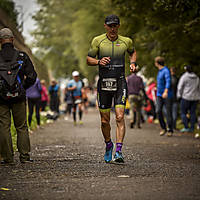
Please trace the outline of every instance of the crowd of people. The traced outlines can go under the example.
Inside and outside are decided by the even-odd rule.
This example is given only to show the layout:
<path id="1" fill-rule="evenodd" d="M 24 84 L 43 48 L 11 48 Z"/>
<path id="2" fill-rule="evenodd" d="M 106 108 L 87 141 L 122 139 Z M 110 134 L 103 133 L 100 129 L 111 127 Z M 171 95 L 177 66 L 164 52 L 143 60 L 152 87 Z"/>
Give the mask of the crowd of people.
<path id="1" fill-rule="evenodd" d="M 91 66 L 98 66 L 99 70 L 99 78 L 96 89 L 85 86 L 84 81 L 80 80 L 80 75 L 78 71 L 72 71 L 72 78 L 66 85 L 64 91 L 64 100 L 66 107 L 64 111 L 66 121 L 72 116 L 75 127 L 79 118 L 79 125 L 83 124 L 82 118 L 84 113 L 87 113 L 87 106 L 93 106 L 99 108 L 101 127 L 102 134 L 105 142 L 105 150 L 104 159 L 107 164 L 113 161 L 119 163 L 124 163 L 124 158 L 122 152 L 123 143 L 125 135 L 125 115 L 128 108 L 130 112 L 130 128 L 142 128 L 141 124 L 147 118 L 150 123 L 158 119 L 161 127 L 160 136 L 167 134 L 168 137 L 173 136 L 174 130 L 177 130 L 177 120 L 180 107 L 180 114 L 184 127 L 179 132 L 193 132 L 197 121 L 196 111 L 198 102 L 200 99 L 200 82 L 199 78 L 193 71 L 192 66 L 185 66 L 185 73 L 178 79 L 176 76 L 175 68 L 168 68 L 165 64 L 164 58 L 159 56 L 155 58 L 155 67 L 158 69 L 157 80 L 152 77 L 146 83 L 138 74 L 139 68 L 136 62 L 136 51 L 132 39 L 118 34 L 118 30 L 120 27 L 120 20 L 118 16 L 114 15 L 110 15 L 105 18 L 104 25 L 106 32 L 94 38 L 91 43 L 87 58 L 87 64 Z M 52 79 L 49 87 L 47 87 L 45 81 L 38 78 L 33 65 L 30 59 L 26 53 L 16 50 L 13 45 L 14 35 L 10 29 L 5 28 L 0 31 L 0 40 L 2 48 L 0 52 L 0 63 L 2 64 L 0 73 L 0 154 L 3 159 L 3 163 L 13 164 L 13 152 L 10 129 L 12 112 L 15 127 L 17 131 L 17 147 L 20 154 L 20 161 L 23 163 L 32 161 L 29 154 L 30 150 L 30 145 L 28 129 L 31 126 L 34 109 L 38 128 L 40 127 L 40 111 L 46 111 L 47 104 L 56 117 L 60 114 L 61 94 L 60 86 L 56 80 Z M 116 122 L 116 148 L 113 159 L 114 142 L 111 140 L 111 134 L 110 113 L 114 110 Z M 125 53 L 129 54 L 131 76 L 125 77 Z M 4 70 L 8 74 L 12 74 L 13 81 L 7 80 Z M 28 104 L 28 125 L 26 122 L 26 101 Z M 13 75 L 19 72 L 19 76 Z M 11 72 L 16 69 L 15 73 Z"/>
<path id="2" fill-rule="evenodd" d="M 145 83 L 146 87 L 145 92 L 147 96 L 143 95 L 138 91 L 142 91 L 144 87 L 144 84 L 141 77 L 136 75 L 137 71 L 128 77 L 129 100 L 130 106 L 131 113 L 135 113 L 135 115 L 131 115 L 130 123 L 130 127 L 133 128 L 136 121 L 136 115 L 141 115 L 142 109 L 146 112 L 142 112 L 147 116 L 148 122 L 152 123 L 154 120 L 158 119 L 161 127 L 160 136 L 167 134 L 168 137 L 172 136 L 174 131 L 180 131 L 181 133 L 188 132 L 194 132 L 196 123 L 198 128 L 199 126 L 197 114 L 197 105 L 200 98 L 200 81 L 198 76 L 194 72 L 191 66 L 188 65 L 184 67 L 185 72 L 179 79 L 176 75 L 175 67 L 169 68 L 165 65 L 164 57 L 155 57 L 155 65 L 158 69 L 157 80 L 151 78 Z M 181 119 L 184 127 L 179 130 L 177 127 L 177 121 L 179 115 Z M 140 124 L 141 117 L 137 118 L 137 123 Z M 130 80 L 135 83 L 130 85 Z M 133 84 L 135 88 L 133 91 Z M 138 104 L 139 99 L 140 103 Z"/>

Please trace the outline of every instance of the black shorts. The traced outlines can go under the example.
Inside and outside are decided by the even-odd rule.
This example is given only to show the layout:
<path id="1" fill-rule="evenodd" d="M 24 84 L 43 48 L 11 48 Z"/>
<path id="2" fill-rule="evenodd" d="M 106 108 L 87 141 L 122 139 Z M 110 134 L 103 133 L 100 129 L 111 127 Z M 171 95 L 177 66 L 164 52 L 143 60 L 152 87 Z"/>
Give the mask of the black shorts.
<path id="1" fill-rule="evenodd" d="M 125 78 L 120 78 L 118 79 L 117 80 L 117 90 L 115 91 L 108 91 L 102 90 L 101 85 L 102 79 L 99 79 L 97 87 L 98 94 L 97 97 L 99 109 L 102 112 L 109 112 L 112 106 L 112 102 L 114 99 L 114 106 L 116 107 L 120 107 L 125 108 L 127 96 L 128 91 L 127 88 L 127 84 Z"/>

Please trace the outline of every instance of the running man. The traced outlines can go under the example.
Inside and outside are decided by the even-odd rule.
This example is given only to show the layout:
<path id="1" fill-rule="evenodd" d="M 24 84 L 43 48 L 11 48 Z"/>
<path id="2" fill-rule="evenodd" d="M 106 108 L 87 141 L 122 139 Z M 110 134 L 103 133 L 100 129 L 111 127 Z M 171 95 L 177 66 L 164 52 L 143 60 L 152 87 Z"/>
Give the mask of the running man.
<path id="1" fill-rule="evenodd" d="M 77 125 L 76 118 L 76 113 L 77 107 L 78 105 L 79 115 L 79 122 L 81 126 L 83 124 L 82 119 L 82 93 L 81 91 L 83 87 L 83 83 L 80 79 L 79 81 L 79 72 L 77 71 L 75 71 L 72 73 L 73 79 L 69 81 L 67 88 L 67 90 L 72 92 L 73 106 L 73 115 L 74 125 Z"/>
<path id="2" fill-rule="evenodd" d="M 124 159 L 122 155 L 122 147 L 125 134 L 125 126 L 124 115 L 125 107 L 127 96 L 127 86 L 125 78 L 125 52 L 128 52 L 130 56 L 130 67 L 131 71 L 134 71 L 136 66 L 136 52 L 133 45 L 133 41 L 129 38 L 118 35 L 118 30 L 120 26 L 120 21 L 118 16 L 114 15 L 110 15 L 106 17 L 104 25 L 106 31 L 107 32 L 103 34 L 94 38 L 91 44 L 91 47 L 88 53 L 87 60 L 87 64 L 92 66 L 99 65 L 99 70 L 98 93 L 98 103 L 101 119 L 101 129 L 105 140 L 106 146 L 106 151 L 104 157 L 105 162 L 108 163 L 112 160 L 113 142 L 111 141 L 111 137 L 110 133 L 111 129 L 110 122 L 110 112 L 112 104 L 112 100 L 114 99 L 116 118 L 117 127 L 116 132 L 116 152 L 114 156 L 114 162 L 124 162 Z"/>

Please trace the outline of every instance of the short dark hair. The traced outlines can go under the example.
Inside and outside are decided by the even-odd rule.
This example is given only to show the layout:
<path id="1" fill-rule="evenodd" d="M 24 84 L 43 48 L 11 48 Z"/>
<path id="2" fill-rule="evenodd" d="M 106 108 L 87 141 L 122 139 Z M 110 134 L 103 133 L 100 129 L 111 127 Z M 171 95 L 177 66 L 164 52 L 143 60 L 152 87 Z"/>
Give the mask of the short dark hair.
<path id="1" fill-rule="evenodd" d="M 155 59 L 155 62 L 159 64 L 160 65 L 164 66 L 165 60 L 163 57 L 159 56 L 158 55 Z"/>
<path id="2" fill-rule="evenodd" d="M 176 68 L 175 67 L 171 67 L 170 70 L 175 73 L 176 73 Z"/>
<path id="3" fill-rule="evenodd" d="M 190 73 L 193 72 L 192 66 L 188 65 L 184 66 L 184 69 L 188 72 Z"/>

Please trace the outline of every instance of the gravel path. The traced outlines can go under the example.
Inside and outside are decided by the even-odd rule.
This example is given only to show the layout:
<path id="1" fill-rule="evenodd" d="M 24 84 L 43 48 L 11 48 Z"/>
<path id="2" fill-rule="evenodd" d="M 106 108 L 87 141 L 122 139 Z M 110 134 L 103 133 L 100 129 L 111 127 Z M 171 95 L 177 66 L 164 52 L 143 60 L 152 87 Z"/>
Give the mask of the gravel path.
<path id="1" fill-rule="evenodd" d="M 44 128 L 35 131 L 31 136 L 32 151 L 31 154 L 34 160 L 34 164 L 20 164 L 18 158 L 18 152 L 15 156 L 16 166 L 0 166 L 0 199 L 17 200 L 34 200 L 38 199 L 43 200 L 68 199 L 82 199 L 86 200 L 93 199 L 111 199 L 160 200 L 200 200 L 200 140 L 196 139 L 190 134 L 185 134 L 175 133 L 173 137 L 159 136 L 159 126 L 154 124 L 143 124 L 142 129 L 129 129 L 127 120 L 127 131 L 123 149 L 125 160 L 125 164 L 107 164 L 103 162 L 104 146 L 104 142 L 100 130 L 99 115 L 96 110 L 90 110 L 88 114 L 84 116 L 84 125 L 74 127 L 72 121 L 65 121 L 62 117 L 52 124 L 45 125 Z M 115 128 L 112 128 L 113 141 L 115 141 Z M 112 115 L 112 125 L 115 127 L 114 114 Z"/>

